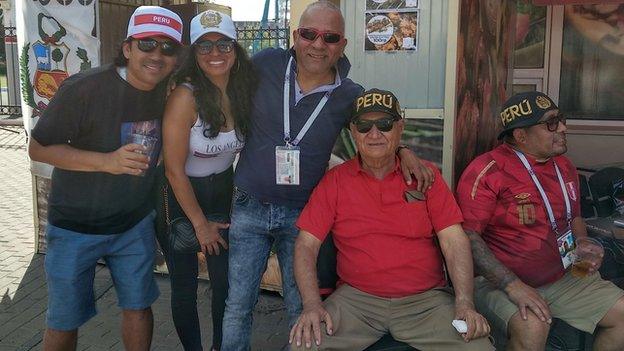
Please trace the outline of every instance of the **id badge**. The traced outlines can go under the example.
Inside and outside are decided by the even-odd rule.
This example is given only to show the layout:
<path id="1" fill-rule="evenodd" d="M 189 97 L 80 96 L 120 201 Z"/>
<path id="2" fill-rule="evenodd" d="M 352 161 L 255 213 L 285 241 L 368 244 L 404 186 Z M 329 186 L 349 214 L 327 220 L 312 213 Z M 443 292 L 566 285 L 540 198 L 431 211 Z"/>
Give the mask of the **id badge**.
<path id="1" fill-rule="evenodd" d="M 276 185 L 299 185 L 300 183 L 299 173 L 300 169 L 300 151 L 298 147 L 294 146 L 277 146 L 275 150 L 276 162 Z"/>
<path id="2" fill-rule="evenodd" d="M 573 262 L 573 253 L 576 246 L 575 243 L 574 236 L 571 229 L 568 229 L 565 233 L 557 238 L 557 244 L 561 258 L 564 269 L 567 269 Z"/>

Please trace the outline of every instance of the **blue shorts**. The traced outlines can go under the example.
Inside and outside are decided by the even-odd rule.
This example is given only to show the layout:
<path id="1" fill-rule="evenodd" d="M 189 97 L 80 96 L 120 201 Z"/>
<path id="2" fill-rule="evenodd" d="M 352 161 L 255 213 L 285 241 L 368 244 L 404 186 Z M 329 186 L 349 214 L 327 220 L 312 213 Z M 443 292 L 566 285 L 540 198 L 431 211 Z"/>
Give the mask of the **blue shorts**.
<path id="1" fill-rule="evenodd" d="M 47 327 L 52 329 L 66 331 L 74 330 L 96 315 L 94 292 L 93 288 L 96 264 L 99 259 L 104 259 L 110 271 L 118 299 L 118 306 L 123 309 L 132 310 L 140 310 L 150 307 L 160 294 L 154 278 L 153 271 L 155 252 L 154 219 L 156 215 L 152 212 L 132 228 L 122 234 L 103 235 L 84 234 L 56 227 L 48 223 L 46 232 L 47 240 L 47 253 L 45 259 L 45 267 L 48 291 Z"/>

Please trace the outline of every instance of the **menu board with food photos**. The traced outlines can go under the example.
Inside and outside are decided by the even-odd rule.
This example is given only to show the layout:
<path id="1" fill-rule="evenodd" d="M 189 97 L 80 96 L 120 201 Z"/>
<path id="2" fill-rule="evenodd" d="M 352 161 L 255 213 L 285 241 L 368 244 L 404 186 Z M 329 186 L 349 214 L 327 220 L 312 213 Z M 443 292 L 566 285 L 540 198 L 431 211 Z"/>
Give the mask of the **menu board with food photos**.
<path id="1" fill-rule="evenodd" d="M 418 0 L 366 0 L 365 26 L 365 51 L 416 51 L 418 48 Z"/>

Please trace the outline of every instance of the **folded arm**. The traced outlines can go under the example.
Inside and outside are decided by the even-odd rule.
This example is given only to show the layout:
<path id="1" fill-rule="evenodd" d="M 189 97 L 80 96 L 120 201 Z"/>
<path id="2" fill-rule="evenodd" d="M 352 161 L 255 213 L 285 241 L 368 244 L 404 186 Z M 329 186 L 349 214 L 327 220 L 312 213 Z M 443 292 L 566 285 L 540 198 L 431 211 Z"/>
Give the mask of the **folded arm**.
<path id="1" fill-rule="evenodd" d="M 31 159 L 39 162 L 43 162 L 64 170 L 91 172 L 104 172 L 114 174 L 123 174 L 138 175 L 149 166 L 149 158 L 139 152 L 144 150 L 143 146 L 136 144 L 123 145 L 118 149 L 112 152 L 106 153 L 82 150 L 73 147 L 67 144 L 56 144 L 45 146 L 40 144 L 35 138 L 31 137 L 29 143 L 28 151 Z"/>

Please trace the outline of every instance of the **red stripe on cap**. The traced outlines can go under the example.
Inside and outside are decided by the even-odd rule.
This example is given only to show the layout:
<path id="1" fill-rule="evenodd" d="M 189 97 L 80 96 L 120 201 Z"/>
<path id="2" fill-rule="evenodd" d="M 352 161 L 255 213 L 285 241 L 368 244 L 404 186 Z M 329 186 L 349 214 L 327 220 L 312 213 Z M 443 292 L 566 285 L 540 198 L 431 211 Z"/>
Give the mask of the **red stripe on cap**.
<path id="1" fill-rule="evenodd" d="M 167 26 L 181 33 L 182 24 L 175 19 L 167 16 L 152 14 L 142 14 L 144 15 L 139 15 L 135 17 L 134 21 L 134 25 L 151 24 L 157 24 Z"/>

